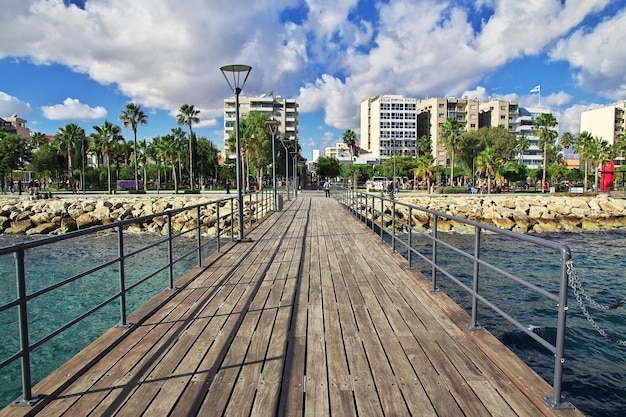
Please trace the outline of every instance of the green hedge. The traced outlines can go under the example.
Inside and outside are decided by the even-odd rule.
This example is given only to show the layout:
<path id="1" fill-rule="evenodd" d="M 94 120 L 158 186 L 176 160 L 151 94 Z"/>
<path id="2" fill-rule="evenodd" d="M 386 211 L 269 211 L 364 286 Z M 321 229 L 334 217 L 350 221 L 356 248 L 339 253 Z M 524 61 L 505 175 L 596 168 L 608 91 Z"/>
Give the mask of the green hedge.
<path id="1" fill-rule="evenodd" d="M 434 190 L 435 195 L 436 194 L 463 194 L 467 193 L 467 187 L 462 186 L 460 187 L 456 186 L 458 187 L 444 186 L 446 187 L 439 187 Z"/>

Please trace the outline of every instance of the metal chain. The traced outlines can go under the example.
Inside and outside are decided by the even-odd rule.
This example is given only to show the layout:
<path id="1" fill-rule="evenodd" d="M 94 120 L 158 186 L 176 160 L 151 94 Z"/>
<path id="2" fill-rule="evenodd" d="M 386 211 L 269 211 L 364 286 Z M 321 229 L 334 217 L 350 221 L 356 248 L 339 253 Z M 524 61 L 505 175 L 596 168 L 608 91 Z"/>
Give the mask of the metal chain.
<path id="1" fill-rule="evenodd" d="M 583 297 L 595 308 L 603 310 L 610 310 L 615 309 L 626 303 L 626 298 L 612 305 L 602 305 L 596 302 L 585 290 L 580 279 L 575 271 L 573 261 L 566 261 L 568 280 L 573 291 L 577 301 L 584 315 L 598 333 L 608 340 L 621 346 L 626 346 L 626 340 L 619 340 L 607 334 L 605 330 L 599 327 L 599 326 L 591 316 L 586 307 Z"/>

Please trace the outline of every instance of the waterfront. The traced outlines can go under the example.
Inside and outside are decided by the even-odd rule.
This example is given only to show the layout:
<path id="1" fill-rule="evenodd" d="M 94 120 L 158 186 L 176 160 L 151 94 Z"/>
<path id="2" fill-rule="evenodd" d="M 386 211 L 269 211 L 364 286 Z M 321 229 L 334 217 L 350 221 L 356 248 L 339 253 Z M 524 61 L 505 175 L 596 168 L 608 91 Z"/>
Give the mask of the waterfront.
<path id="1" fill-rule="evenodd" d="M 623 348 L 608 344 L 584 321 L 572 298 L 568 323 L 573 330 L 569 332 L 566 359 L 564 395 L 589 416 L 615 415 L 624 410 L 623 400 L 624 372 Z M 572 248 L 574 258 L 582 280 L 592 280 L 589 290 L 592 294 L 600 293 L 599 301 L 604 302 L 621 298 L 624 281 L 623 276 L 616 272 L 625 270 L 622 257 L 626 234 L 620 232 L 548 236 L 565 240 Z M 530 248 L 523 248 L 501 240 L 486 239 L 483 255 L 496 257 L 502 262 L 513 267 L 533 270 L 538 282 L 544 280 L 547 287 L 551 286 L 554 266 L 543 262 L 541 253 L 532 253 Z M 522 332 L 510 330 L 511 326 L 491 319 L 486 314 L 479 320 L 549 381 L 552 377 L 553 359 L 534 344 Z M 62 250 L 50 250 L 33 258 L 29 265 L 40 263 L 42 269 L 38 276 L 45 278 L 58 269 L 58 265 L 69 265 L 77 268 L 82 264 L 94 264 L 93 256 L 87 248 L 91 248 L 101 253 L 112 243 L 100 238 L 71 247 L 65 244 Z M 539 332 L 551 332 L 554 327 L 549 323 L 554 311 L 553 306 L 540 305 L 520 294 L 517 288 L 508 289 L 504 283 L 490 284 L 501 297 L 503 308 L 517 308 L 516 316 Z M 77 304 L 87 302 L 88 288 L 81 288 L 72 300 L 64 298 L 53 314 L 49 304 L 36 317 L 40 326 L 44 327 L 49 319 L 56 318 L 63 322 L 60 314 Z M 47 352 L 47 356 L 56 359 L 54 367 L 65 361 L 57 355 L 75 347 L 75 343 L 64 337 L 59 351 Z M 618 319 L 622 311 L 617 310 L 614 329 L 616 337 L 624 334 L 624 323 Z M 14 278 L 3 276 L 3 295 L 6 289 L 13 289 Z M 118 316 L 114 310 L 110 315 L 113 319 L 103 326 L 105 330 L 114 325 Z M 470 237 L 466 235 L 450 235 L 445 237 L 462 242 Z M 605 326 L 607 321 L 594 312 L 594 317 Z M 81 330 L 97 333 L 93 324 Z M 154 263 L 156 257 L 147 257 L 143 262 Z M 582 384 L 583 394 L 576 392 L 578 383 Z M 107 280 L 99 280 L 90 284 L 94 287 Z M 594 369 L 593 379 L 589 378 L 588 369 Z M 9 395 L 5 403 L 14 399 L 18 395 Z M 611 273 L 611 277 L 593 278 Z M 597 255 L 605 256 L 611 254 L 615 255 L 603 259 Z M 99 288 L 97 292 L 103 292 L 106 288 Z M 5 319 L 15 319 L 12 315 Z M 461 296 L 460 303 L 465 303 Z M 6 381 L 14 381 L 14 377 Z M 440 286 L 445 286 L 442 280 Z"/>

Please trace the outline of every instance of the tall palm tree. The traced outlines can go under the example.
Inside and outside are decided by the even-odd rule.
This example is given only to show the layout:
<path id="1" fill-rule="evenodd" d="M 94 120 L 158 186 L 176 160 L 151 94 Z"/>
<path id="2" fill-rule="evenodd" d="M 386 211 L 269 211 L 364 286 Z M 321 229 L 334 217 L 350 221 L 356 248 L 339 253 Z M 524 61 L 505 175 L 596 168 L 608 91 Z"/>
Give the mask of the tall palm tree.
<path id="1" fill-rule="evenodd" d="M 434 157 L 429 153 L 424 153 L 417 158 L 417 165 L 414 169 L 414 190 L 416 186 L 415 182 L 416 176 L 421 176 L 422 181 L 426 181 L 428 191 L 430 194 L 430 178 L 433 172 L 433 167 Z"/>
<path id="2" fill-rule="evenodd" d="M 530 145 L 530 141 L 528 137 L 526 135 L 522 134 L 517 137 L 516 143 L 516 147 L 517 149 L 520 153 L 520 157 L 519 162 L 523 164 L 523 160 L 524 152 L 529 149 Z"/>
<path id="3" fill-rule="evenodd" d="M 566 151 L 574 145 L 575 139 L 573 135 L 569 132 L 566 132 L 561 135 L 560 139 L 560 143 L 561 145 Z"/>
<path id="4" fill-rule="evenodd" d="M 137 142 L 136 154 L 132 156 L 135 160 L 140 162 L 143 170 L 143 190 L 147 193 L 147 164 L 148 160 L 147 147 L 147 143 L 146 138 Z"/>
<path id="5" fill-rule="evenodd" d="M 90 135 L 92 142 L 94 148 L 99 149 L 106 161 L 107 167 L 107 188 L 108 194 L 112 194 L 111 175 L 111 156 L 112 150 L 116 144 L 125 141 L 121 135 L 121 130 L 120 126 L 114 124 L 107 120 L 105 120 L 102 126 L 93 126 L 94 132 Z"/>
<path id="6" fill-rule="evenodd" d="M 41 146 L 48 143 L 48 140 L 45 134 L 41 132 L 34 132 L 31 136 L 31 141 L 30 143 L 32 151 L 37 149 Z"/>
<path id="7" fill-rule="evenodd" d="M 157 143 L 156 147 L 158 156 L 167 161 L 169 161 L 172 167 L 172 180 L 174 184 L 174 191 L 176 195 L 178 192 L 178 178 L 176 172 L 176 163 L 181 154 L 181 149 L 183 149 L 185 135 L 179 127 L 175 129 L 172 129 L 170 134 L 161 137 Z"/>
<path id="8" fill-rule="evenodd" d="M 588 131 L 584 131 L 579 134 L 574 143 L 574 150 L 580 155 L 581 161 L 584 161 L 584 167 L 585 171 L 584 180 L 584 190 L 587 191 L 588 179 L 588 163 L 593 153 L 593 149 L 594 145 L 593 141 L 593 137 Z"/>
<path id="9" fill-rule="evenodd" d="M 200 111 L 195 109 L 193 105 L 183 104 L 180 108 L 177 116 L 177 125 L 187 125 L 189 128 L 189 166 L 190 188 L 192 191 L 194 188 L 194 159 L 193 157 L 195 149 L 195 136 L 192 129 L 192 124 L 201 122 L 198 116 Z"/>
<path id="10" fill-rule="evenodd" d="M 491 177 L 497 174 L 500 166 L 500 162 L 497 158 L 496 153 L 489 147 L 484 150 L 480 152 L 476 159 L 476 169 L 477 173 L 485 175 L 487 178 L 487 188 L 489 194 L 491 191 Z"/>
<path id="11" fill-rule="evenodd" d="M 558 137 L 558 132 L 553 129 L 557 124 L 556 118 L 550 113 L 541 113 L 534 122 L 534 125 L 537 130 L 537 135 L 539 138 L 539 146 L 543 148 L 543 167 L 542 186 L 542 190 L 546 188 L 547 164 L 548 146 L 553 144 L 554 140 Z"/>
<path id="12" fill-rule="evenodd" d="M 595 187 L 595 191 L 598 192 L 599 172 L 600 166 L 614 159 L 616 155 L 616 151 L 615 147 L 610 145 L 607 141 L 603 140 L 602 138 L 594 137 L 593 141 L 594 143 L 593 148 L 595 153 L 592 155 L 592 159 L 595 166 L 595 179 L 594 183 Z"/>
<path id="13" fill-rule="evenodd" d="M 82 140 L 84 140 L 85 134 L 85 130 L 74 123 L 68 123 L 55 134 L 54 141 L 59 149 L 64 150 L 67 154 L 68 169 L 67 173 L 69 182 L 73 182 L 72 161 L 73 152 L 77 145 Z"/>
<path id="14" fill-rule="evenodd" d="M 451 167 L 450 175 L 449 184 L 452 185 L 454 178 L 454 165 L 455 153 L 457 146 L 457 142 L 461 135 L 461 127 L 458 122 L 456 118 L 448 117 L 441 127 L 441 140 L 445 148 L 447 153 L 451 155 L 450 163 Z"/>
<path id="15" fill-rule="evenodd" d="M 354 157 L 356 153 L 357 139 L 356 135 L 354 131 L 349 129 L 343 133 L 342 138 L 342 142 L 348 147 L 350 151 L 352 171 L 353 177 L 353 187 L 355 191 L 357 188 L 357 180 L 356 182 L 357 174 L 354 168 Z"/>
<path id="16" fill-rule="evenodd" d="M 123 127 L 126 128 L 130 126 L 133 133 L 133 144 L 134 142 L 133 152 L 137 155 L 137 128 L 139 124 L 147 124 L 147 115 L 142 111 L 140 106 L 130 102 L 122 112 L 119 118 L 123 123 Z M 135 161 L 134 168 L 135 182 L 136 190 L 139 190 L 138 179 L 138 170 L 137 161 Z"/>

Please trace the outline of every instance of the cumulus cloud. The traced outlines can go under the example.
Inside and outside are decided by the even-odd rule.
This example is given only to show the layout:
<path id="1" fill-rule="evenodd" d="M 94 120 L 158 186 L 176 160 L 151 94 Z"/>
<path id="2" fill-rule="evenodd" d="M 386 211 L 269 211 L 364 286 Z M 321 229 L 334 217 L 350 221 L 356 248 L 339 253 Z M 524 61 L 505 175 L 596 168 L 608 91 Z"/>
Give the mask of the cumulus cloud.
<path id="1" fill-rule="evenodd" d="M 4 92 L 0 91 L 0 117 L 5 116 L 9 117 L 16 113 L 21 116 L 25 116 L 31 113 L 32 109 L 29 103 L 23 102 L 16 98 Z"/>
<path id="2" fill-rule="evenodd" d="M 43 106 L 42 111 L 45 118 L 52 120 L 75 120 L 86 121 L 105 118 L 107 116 L 107 112 L 105 108 L 100 106 L 92 107 L 88 105 L 81 103 L 78 99 L 66 98 L 63 103 L 49 106 Z"/>
<path id="3" fill-rule="evenodd" d="M 626 98 L 626 30 L 626 8 L 613 18 L 600 23 L 592 32 L 584 28 L 576 31 L 565 39 L 559 41 L 550 53 L 552 59 L 564 60 L 568 61 L 572 67 L 576 69 L 576 78 L 579 85 L 591 91 L 597 92 L 606 97 L 616 100 Z"/>
<path id="4" fill-rule="evenodd" d="M 235 8 L 231 0 L 188 0 L 183 7 L 170 0 L 87 0 L 82 10 L 61 0 L 5 0 L 5 9 L 12 12 L 0 15 L 3 35 L 0 39 L 0 57 L 25 57 L 38 64 L 60 63 L 86 75 L 100 84 L 113 86 L 142 107 L 177 111 L 182 103 L 192 103 L 202 110 L 202 125 L 215 126 L 223 111 L 222 100 L 232 94 L 219 71 L 221 65 L 244 62 L 254 67 L 242 94 L 251 95 L 270 92 L 299 100 L 301 112 L 324 111 L 326 123 L 341 130 L 359 126 L 359 104 L 362 98 L 382 94 L 399 94 L 415 97 L 459 95 L 490 97 L 484 87 L 476 87 L 487 74 L 517 58 L 549 52 L 552 59 L 569 61 L 580 85 L 610 98 L 622 98 L 626 93 L 626 11 L 589 28 L 585 20 L 610 4 L 610 0 L 563 1 L 557 0 L 483 0 L 476 2 L 429 0 L 391 0 L 371 5 L 367 13 L 359 0 L 304 0 L 282 0 L 257 0 Z M 72 113 L 72 106 L 87 119 L 103 109 L 85 107 L 77 101 L 46 107 L 46 117 Z M 544 98 L 562 106 L 568 104 L 568 94 L 564 92 Z M 498 91 L 498 97 L 512 97 L 505 91 Z"/>

